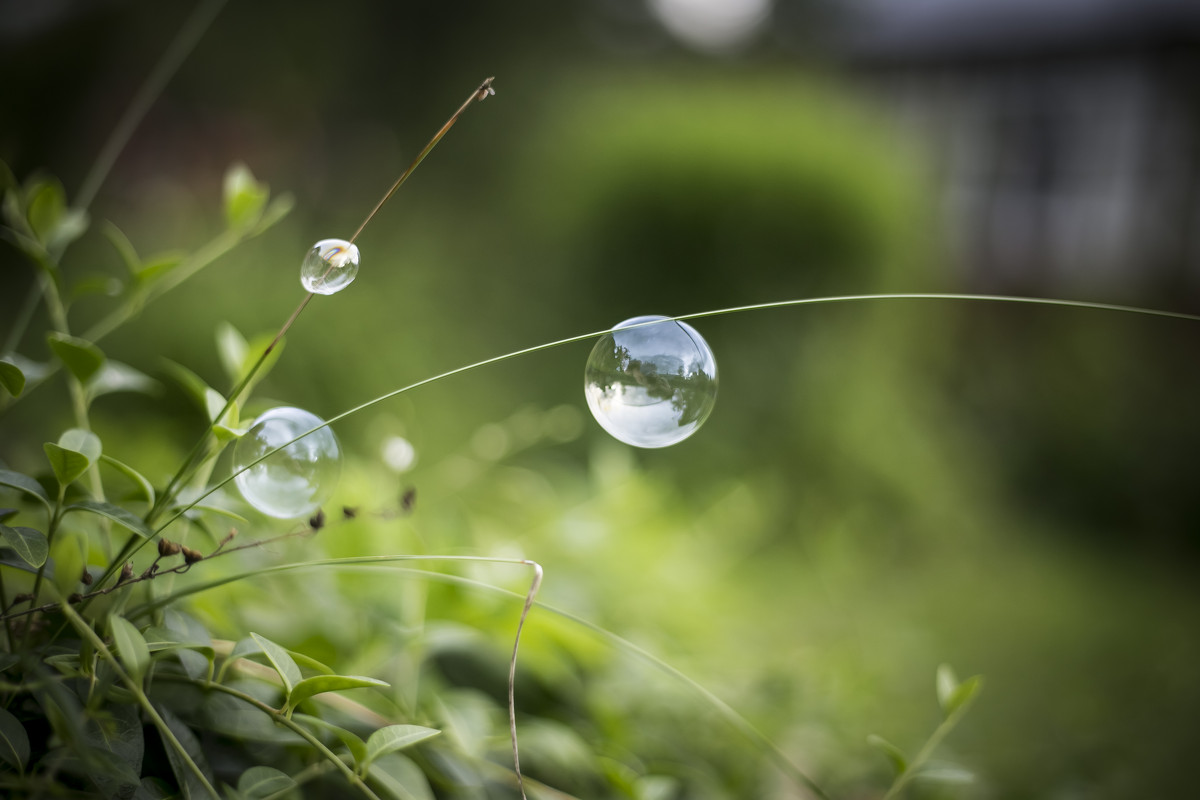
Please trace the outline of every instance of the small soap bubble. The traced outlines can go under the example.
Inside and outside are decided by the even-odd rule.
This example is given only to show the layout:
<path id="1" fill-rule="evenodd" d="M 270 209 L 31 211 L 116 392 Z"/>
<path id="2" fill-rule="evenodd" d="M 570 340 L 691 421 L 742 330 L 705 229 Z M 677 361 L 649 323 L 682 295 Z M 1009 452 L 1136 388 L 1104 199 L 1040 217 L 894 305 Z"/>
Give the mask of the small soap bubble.
<path id="1" fill-rule="evenodd" d="M 324 239 L 313 245 L 305 256 L 301 269 L 301 282 L 306 291 L 326 295 L 333 294 L 345 288 L 354 280 L 359 270 L 360 256 L 357 246 L 345 240 L 339 239 Z"/>
<path id="2" fill-rule="evenodd" d="M 245 500 L 265 515 L 285 519 L 303 517 L 318 509 L 332 494 L 341 471 L 342 456 L 337 439 L 330 428 L 325 427 L 292 443 L 236 476 L 236 483 Z M 239 439 L 234 451 L 234 469 L 239 470 L 300 435 L 323 423 L 320 418 L 304 410 L 292 407 L 278 407 L 262 414 L 246 434 Z"/>
<path id="3" fill-rule="evenodd" d="M 622 442 L 644 448 L 665 447 L 686 439 L 700 427 L 712 411 L 717 393 L 717 372 L 714 354 L 699 333 L 688 324 L 660 316 L 640 316 L 623 321 L 598 340 L 589 357 L 585 372 L 585 393 L 591 413 L 606 431 Z"/>

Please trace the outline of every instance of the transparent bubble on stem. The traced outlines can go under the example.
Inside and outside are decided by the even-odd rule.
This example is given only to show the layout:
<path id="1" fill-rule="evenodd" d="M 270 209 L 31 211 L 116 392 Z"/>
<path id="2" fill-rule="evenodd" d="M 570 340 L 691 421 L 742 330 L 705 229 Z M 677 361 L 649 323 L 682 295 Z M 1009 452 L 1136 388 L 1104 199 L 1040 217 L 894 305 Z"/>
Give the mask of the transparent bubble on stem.
<path id="1" fill-rule="evenodd" d="M 659 448 L 675 444 L 691 436 L 706 420 L 714 407 L 717 390 L 717 372 L 715 358 L 709 346 L 696 330 L 685 323 L 654 315 L 635 317 L 624 321 L 598 340 L 588 359 L 585 371 L 585 394 L 589 408 L 597 421 L 608 433 L 624 443 L 643 448 Z"/>
<path id="2" fill-rule="evenodd" d="M 307 516 L 319 508 L 331 495 L 338 481 L 342 464 L 342 452 L 333 431 L 327 426 L 283 447 L 288 442 L 323 423 L 320 418 L 299 408 L 279 407 L 268 411 L 258 417 L 248 432 L 238 440 L 234 452 L 234 470 L 240 470 L 278 447 L 283 448 L 236 476 L 235 482 L 246 501 L 259 511 L 269 516 L 285 519 Z"/>
<path id="3" fill-rule="evenodd" d="M 356 277 L 360 264 L 360 255 L 357 246 L 343 239 L 324 239 L 314 244 L 307 253 L 301 267 L 301 283 L 308 292 L 326 295 L 334 294 L 349 285 Z"/>

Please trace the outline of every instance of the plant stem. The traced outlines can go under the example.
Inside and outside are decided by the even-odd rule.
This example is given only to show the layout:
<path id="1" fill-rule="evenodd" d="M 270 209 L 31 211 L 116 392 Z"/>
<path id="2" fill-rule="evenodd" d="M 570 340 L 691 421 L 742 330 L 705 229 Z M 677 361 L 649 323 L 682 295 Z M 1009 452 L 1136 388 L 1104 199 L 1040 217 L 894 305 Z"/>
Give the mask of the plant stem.
<path id="1" fill-rule="evenodd" d="M 345 778 L 371 800 L 381 800 L 348 765 L 315 736 L 303 726 L 269 705 L 248 694 L 219 683 L 194 679 L 185 675 L 169 673 L 160 673 L 157 679 L 188 683 L 204 689 L 221 692 L 236 698 L 256 708 L 269 716 L 276 724 L 288 728 L 301 737 L 321 753 L 324 758 L 342 772 Z"/>
<path id="2" fill-rule="evenodd" d="M 473 104 L 495 94 L 492 84 L 494 77 L 489 77 L 469 96 L 459 108 L 444 124 L 426 145 L 413 161 L 404 171 L 367 216 L 349 240 L 352 244 L 376 214 L 408 178 L 456 122 L 461 115 Z"/>
<path id="3" fill-rule="evenodd" d="M 170 747 L 176 751 L 190 771 L 194 774 L 204 788 L 214 800 L 220 800 L 218 793 L 150 701 L 139 682 L 135 681 L 123 668 L 104 642 L 67 602 L 63 602 L 60 607 L 65 616 L 76 629 L 111 665 L 118 677 L 134 695 L 136 699 Z"/>

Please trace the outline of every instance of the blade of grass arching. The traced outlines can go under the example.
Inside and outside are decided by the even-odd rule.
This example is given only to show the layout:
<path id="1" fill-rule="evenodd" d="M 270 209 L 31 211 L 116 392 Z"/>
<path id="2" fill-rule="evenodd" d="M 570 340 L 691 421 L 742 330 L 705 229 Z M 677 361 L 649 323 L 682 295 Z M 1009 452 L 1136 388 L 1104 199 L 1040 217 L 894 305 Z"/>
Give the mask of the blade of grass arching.
<path id="1" fill-rule="evenodd" d="M 483 590 L 524 600 L 525 604 L 521 619 L 522 626 L 526 615 L 533 606 L 562 617 L 587 629 L 616 647 L 659 669 L 693 689 L 753 745 L 766 755 L 799 787 L 821 800 L 829 800 L 828 795 L 810 778 L 790 761 L 778 746 L 729 705 L 697 682 L 662 660 L 616 634 L 563 610 L 535 601 L 533 596 L 540 585 L 542 570 L 536 563 L 528 560 L 471 556 L 444 556 L 396 555 L 353 557 L 288 563 L 213 579 L 187 587 L 143 605 L 129 612 L 129 617 L 140 616 L 188 596 L 251 578 L 276 574 L 326 569 L 400 572 L 423 580 L 436 581 Z M 460 576 L 426 570 L 392 566 L 398 562 L 428 560 L 503 563 L 535 567 L 535 577 L 530 591 L 524 595 Z M 513 662 L 510 662 L 510 728 L 515 732 L 515 699 L 512 694 Z M 515 658 L 521 630 L 520 624 L 513 652 Z"/>
<path id="2" fill-rule="evenodd" d="M 884 294 L 852 295 L 796 299 L 732 307 L 667 317 L 672 320 L 688 320 L 753 311 L 800 306 L 850 302 L 916 300 L 982 301 L 1066 307 L 1171 318 L 1200 322 L 1200 315 L 1130 306 L 1080 301 L 998 295 L 919 293 Z M 338 414 L 272 449 L 256 460 L 245 465 L 208 489 L 189 505 L 181 508 L 155 530 L 158 534 L 189 510 L 233 480 L 238 475 L 270 457 L 275 453 L 320 430 L 381 403 L 422 386 L 483 367 L 565 345 L 597 338 L 610 332 L 606 329 L 560 339 L 489 358 L 447 371 L 388 392 Z M 627 326 L 633 328 L 658 324 L 658 320 Z"/>

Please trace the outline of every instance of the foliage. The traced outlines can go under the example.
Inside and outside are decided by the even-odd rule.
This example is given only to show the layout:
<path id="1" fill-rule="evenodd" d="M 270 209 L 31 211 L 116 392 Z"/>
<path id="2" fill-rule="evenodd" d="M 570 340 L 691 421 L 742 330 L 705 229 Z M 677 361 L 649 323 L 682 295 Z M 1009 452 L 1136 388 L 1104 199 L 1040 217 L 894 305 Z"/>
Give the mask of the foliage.
<path id="1" fill-rule="evenodd" d="M 343 553 L 315 557 L 376 535 L 353 504 L 281 530 L 258 518 L 211 477 L 225 452 L 247 431 L 252 393 L 278 360 L 282 333 L 247 337 L 228 322 L 216 323 L 217 350 L 230 390 L 221 392 L 183 364 L 171 364 L 163 377 L 191 401 L 204 422 L 202 436 L 169 477 L 114 457 L 126 452 L 118 438 L 96 434 L 92 412 L 98 399 L 120 392 L 156 398 L 163 382 L 107 353 L 103 342 L 166 293 L 282 220 L 292 205 L 236 163 L 224 179 L 223 230 L 191 251 L 142 256 L 126 234 L 109 222 L 99 228 L 124 272 L 117 276 L 69 268 L 64 256 L 95 227 L 83 201 L 72 205 L 58 180 L 38 174 L 3 185 L 3 236 L 33 269 L 33 288 L 0 356 L 0 405 L 8 411 L 63 384 L 72 420 L 46 437 L 41 467 L 0 470 L 5 508 L 0 533 L 0 595 L 6 647 L 0 655 L 0 783 L 10 797 L 65 796 L 254 798 L 358 794 L 368 797 L 506 797 L 525 791 L 509 766 L 505 706 L 506 628 L 514 614 L 511 599 L 469 604 L 463 598 L 513 580 L 494 571 L 535 565 L 521 558 Z M 516 686 L 526 703 L 521 728 L 532 793 L 546 797 L 733 797 L 764 784 L 757 758 L 773 762 L 800 790 L 825 795 L 771 740 L 730 707 L 652 655 L 596 625 L 563 613 L 532 642 L 531 667 Z M 929 765 L 933 750 L 961 718 L 981 684 L 976 677 L 960 683 L 944 668 L 937 681 L 944 719 L 915 757 L 876 737 L 895 769 L 893 795 L 917 778 L 959 780 L 963 772 Z M 593 636 L 667 673 L 673 688 L 659 697 L 630 687 L 609 705 L 579 687 L 611 678 Z M 646 730 L 692 725 L 697 712 L 673 693 L 682 689 L 702 698 L 701 729 L 666 747 L 647 746 L 642 731 L 612 723 L 613 714 L 643 714 Z M 355 632 L 373 624 L 393 631 L 400 651 L 353 656 Z M 411 570 L 404 562 L 442 559 L 476 569 L 474 577 Z M 88 325 L 75 325 L 81 305 L 95 301 L 104 310 Z M 378 512 L 402 519 L 413 503 L 407 494 Z M 335 544 L 310 545 L 335 525 L 348 534 Z M 28 334 L 39 305 L 48 321 L 44 337 Z M 556 436 L 555 423 L 543 425 L 527 441 Z M 750 742 L 746 752 L 728 747 L 731 731 Z M 687 767 L 677 760 L 688 747 L 696 751 Z M 377 591 L 380 570 L 394 593 Z"/>

